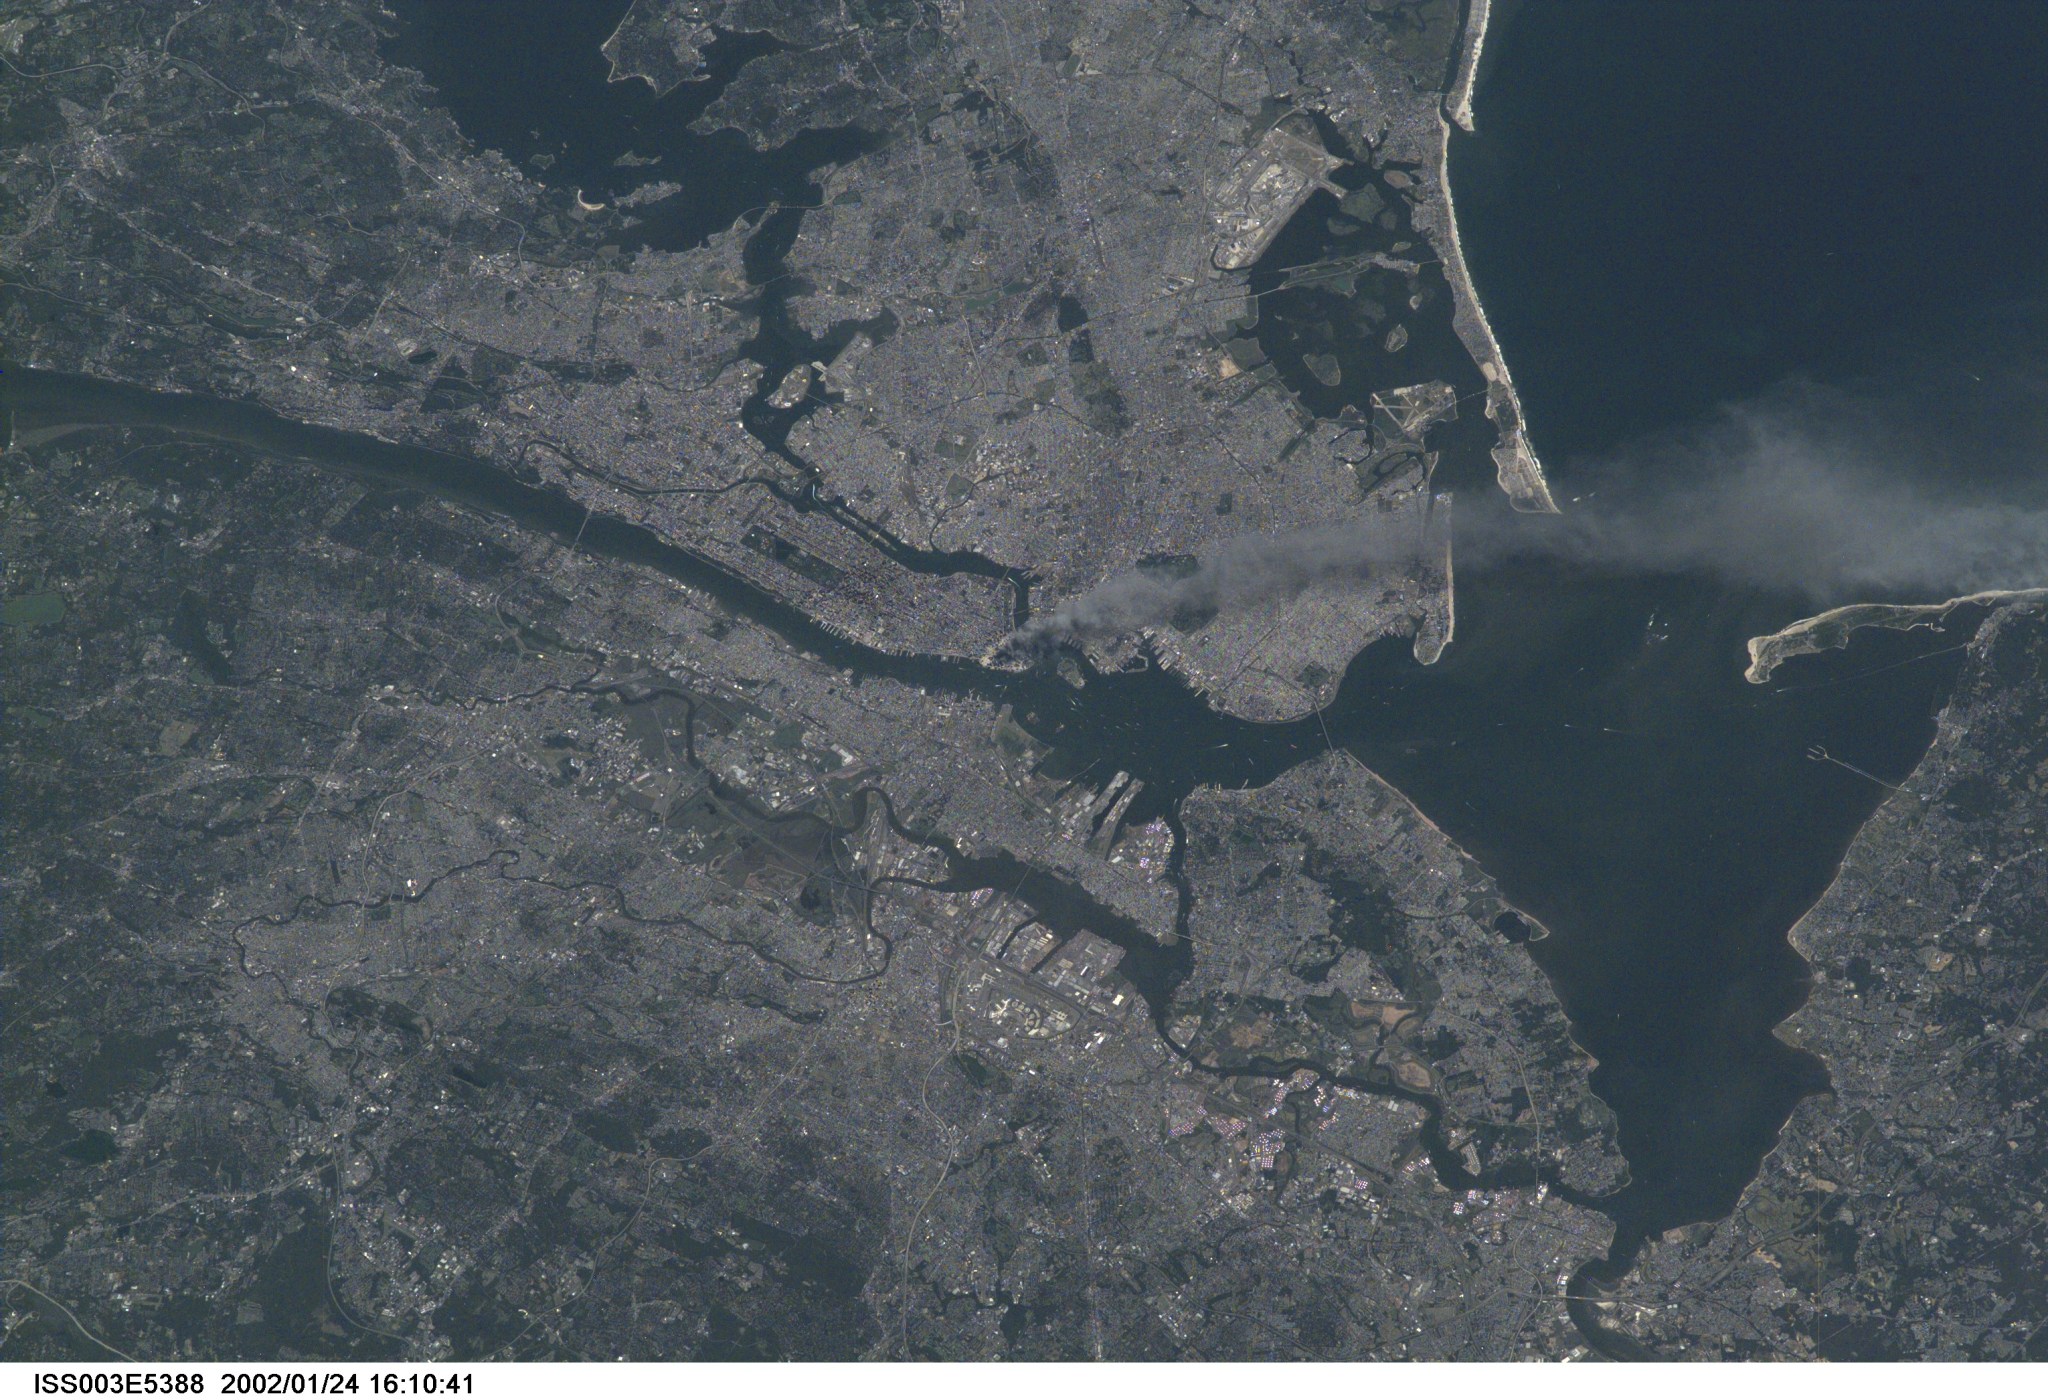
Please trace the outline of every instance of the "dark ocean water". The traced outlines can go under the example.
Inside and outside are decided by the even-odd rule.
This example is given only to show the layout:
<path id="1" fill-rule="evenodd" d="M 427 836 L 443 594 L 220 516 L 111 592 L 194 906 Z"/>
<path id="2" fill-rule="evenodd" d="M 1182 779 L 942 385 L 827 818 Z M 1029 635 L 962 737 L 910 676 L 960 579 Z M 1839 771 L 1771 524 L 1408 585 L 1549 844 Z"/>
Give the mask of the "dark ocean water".
<path id="1" fill-rule="evenodd" d="M 1530 0 L 1491 32 L 1473 136 L 1455 141 L 1451 174 L 1467 257 L 1560 499 L 1598 486 L 1613 460 L 1645 455 L 1638 445 L 1792 381 L 1857 395 L 1903 445 L 1892 464 L 1941 492 L 2037 502 L 2048 492 L 2048 332 L 2048 6 L 1852 0 Z M 1438 674 L 1406 683 L 1459 702 L 1436 716 L 1440 758 L 1373 757 L 1557 932 L 1539 951 L 1601 1066 L 1595 1085 L 1618 1111 L 1637 1184 L 1620 1214 L 1648 1231 L 1724 1212 L 1818 1068 L 1765 1033 L 1802 996 L 1802 968 L 1782 940 L 1884 790 L 1803 756 L 1816 743 L 1896 783 L 1925 749 L 1965 631 L 1914 638 L 1861 636 L 1846 655 L 1794 662 L 1765 689 L 1736 680 L 1742 634 L 1773 629 L 1814 606 L 1683 577 L 1574 578 L 1460 575 L 1458 643 Z M 1662 641 L 1627 635 L 1653 611 Z M 1683 470 L 1712 474 L 1719 462 L 1680 456 Z"/>
<path id="2" fill-rule="evenodd" d="M 1473 135 L 1454 142 L 1452 176 L 1467 261 L 1523 397 L 1539 452 L 1562 466 L 1791 378 L 1928 377 L 1943 364 L 2041 348 L 2041 308 L 2048 286 L 2048 6 L 2027 0 L 1527 0 L 1490 31 Z"/>

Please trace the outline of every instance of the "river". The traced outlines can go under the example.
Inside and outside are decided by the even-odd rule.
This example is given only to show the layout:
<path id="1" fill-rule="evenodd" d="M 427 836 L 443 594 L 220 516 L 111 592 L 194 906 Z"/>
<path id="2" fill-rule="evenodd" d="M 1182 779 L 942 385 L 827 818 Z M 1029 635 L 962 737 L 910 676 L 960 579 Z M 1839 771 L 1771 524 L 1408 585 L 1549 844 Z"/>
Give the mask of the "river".
<path id="1" fill-rule="evenodd" d="M 1616 1111 L 1634 1180 L 1609 1202 L 1623 1241 L 1728 1211 L 1799 1097 L 1825 1085 L 1825 1068 L 1770 1033 L 1803 996 L 1805 970 L 1784 934 L 1825 887 L 1856 830 L 1926 749 L 1975 613 L 1941 631 L 1861 633 L 1846 650 L 1789 664 L 1765 687 L 1743 681 L 1744 642 L 1812 610 L 1809 600 L 1736 587 L 1701 574 L 1617 574 L 1547 562 L 1459 570 L 1457 639 L 1436 666 L 1417 666 L 1403 638 L 1375 644 L 1354 660 L 1327 711 L 1289 725 L 1251 725 L 1219 715 L 1162 672 L 1086 676 L 1086 685 L 950 659 L 893 657 L 844 639 L 675 543 L 522 482 L 493 464 L 287 421 L 256 407 L 12 369 L 0 389 L 19 431 L 79 422 L 172 430 L 244 444 L 380 482 L 404 484 L 699 588 L 836 666 L 1008 705 L 1042 741 L 1146 782 L 1130 820 L 1168 817 L 1197 785 L 1259 785 L 1337 743 L 1401 789 L 1551 932 L 1528 947 L 1558 988 L 1580 1040 L 1600 1061 L 1594 1087 Z M 1946 199 L 1982 162 L 2019 161 L 2013 134 L 2027 101 L 2018 74 L 1918 145 L 1901 81 L 1955 82 L 1916 23 L 1837 48 L 1841 6 L 1530 4 L 1499 25 L 1477 102 L 1480 136 L 1456 143 L 1453 172 L 1474 272 L 1562 497 L 1597 474 L 1600 455 L 1795 375 L 1826 379 L 1895 372 L 1902 356 L 2021 296 L 2032 265 L 1977 221 L 1985 207 L 2017 222 L 2042 213 L 2038 170 L 2007 203 Z M 416 32 L 405 58 L 428 69 L 466 132 L 487 131 L 507 89 L 540 116 L 517 159 L 554 154 L 554 172 L 593 179 L 625 150 L 663 161 L 663 178 L 758 181 L 769 194 L 801 193 L 816 151 L 743 169 L 627 91 L 550 126 L 545 103 L 598 102 L 603 64 L 561 92 L 483 81 L 517 46 L 498 42 L 462 55 L 466 86 L 435 70 L 459 62 Z M 1191 955 L 1186 946 L 1137 954 L 1126 964 L 1160 1016 Z M 1898 11 L 1952 23 L 1967 50 L 1985 19 L 1929 5 Z M 681 205 L 650 241 L 686 247 L 701 215 Z M 2048 34 L 2048 7 L 1992 7 L 1997 15 Z M 1496 492 L 1462 493 L 1459 516 L 1505 510 Z M 1918 222 L 1866 241 L 1871 218 L 1904 209 Z M 2018 459 L 1987 447 L 1980 470 L 2019 476 Z M 1861 150 L 1855 175 L 1835 169 L 1834 149 Z M 1816 745 L 1882 781 L 1809 757 Z M 929 559 L 932 571 L 987 563 Z M 1770 104 L 1800 95 L 1799 117 Z"/>

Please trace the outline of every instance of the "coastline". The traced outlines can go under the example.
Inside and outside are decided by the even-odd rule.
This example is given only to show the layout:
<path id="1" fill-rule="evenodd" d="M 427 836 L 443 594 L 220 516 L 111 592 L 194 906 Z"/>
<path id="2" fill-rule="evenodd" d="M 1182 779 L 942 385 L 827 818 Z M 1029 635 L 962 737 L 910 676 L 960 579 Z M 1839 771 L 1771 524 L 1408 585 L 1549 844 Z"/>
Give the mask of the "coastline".
<path id="1" fill-rule="evenodd" d="M 2048 600 L 2048 587 L 2012 590 L 1987 590 L 1931 604 L 1850 604 L 1799 620 L 1774 633 L 1751 638 L 1746 645 L 1751 662 L 1743 674 L 1750 684 L 1764 684 L 1783 662 L 1794 657 L 1845 647 L 1856 629 L 1875 626 L 1901 630 L 1940 624 L 1955 609 L 1975 605 L 2023 604 Z"/>
<path id="2" fill-rule="evenodd" d="M 1484 44 L 1492 0 L 1468 0 L 1467 22 L 1456 67 L 1439 112 L 1432 156 L 1441 197 L 1442 227 L 1432 230 L 1432 242 L 1442 253 L 1445 278 L 1453 293 L 1453 328 L 1487 381 L 1486 415 L 1498 431 L 1499 441 L 1492 451 L 1497 481 L 1517 512 L 1559 514 L 1541 464 L 1528 439 L 1522 408 L 1504 357 L 1471 280 L 1459 238 L 1449 171 L 1450 132 L 1454 123 L 1469 134 L 1473 129 L 1471 103 Z"/>
<path id="3" fill-rule="evenodd" d="M 1467 133 L 1473 132 L 1472 94 L 1476 84 L 1479 61 L 1490 16 L 1492 0 L 1468 0 L 1464 31 L 1461 36 L 1456 68 L 1444 102 L 1444 114 Z"/>

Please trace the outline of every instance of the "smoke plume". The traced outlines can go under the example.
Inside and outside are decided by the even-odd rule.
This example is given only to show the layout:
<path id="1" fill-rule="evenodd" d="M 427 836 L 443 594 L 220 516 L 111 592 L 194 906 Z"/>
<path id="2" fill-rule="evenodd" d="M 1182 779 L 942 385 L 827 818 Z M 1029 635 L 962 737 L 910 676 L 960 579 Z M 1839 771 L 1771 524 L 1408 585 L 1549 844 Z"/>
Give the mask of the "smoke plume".
<path id="1" fill-rule="evenodd" d="M 1572 471 L 1586 486 L 1561 517 L 1535 518 L 1476 511 L 1456 540 L 1458 558 L 1476 563 L 1516 556 L 1553 557 L 1612 571 L 1705 573 L 1736 584 L 1788 592 L 1825 607 L 1863 601 L 1936 600 L 1983 590 L 2037 587 L 2048 582 L 2048 439 L 2012 422 L 1943 422 L 1900 399 L 1880 399 L 1792 385 L 1764 399 L 1721 411 L 1683 434 L 1667 436 Z"/>
<path id="2" fill-rule="evenodd" d="M 1248 535 L 1230 539 L 1183 570 L 1146 569 L 1112 578 L 1028 624 L 1010 637 L 1009 645 L 1028 652 L 1069 639 L 1126 633 L 1164 623 L 1185 612 L 1226 612 L 1293 597 L 1318 582 L 1404 572 L 1421 555 L 1425 537 L 1416 519 L 1356 521 L 1280 535 Z"/>
<path id="3" fill-rule="evenodd" d="M 1795 385 L 1717 413 L 1693 427 L 1590 462 L 1572 462 L 1553 485 L 1565 512 L 1557 517 L 1513 514 L 1489 491 L 1462 491 L 1452 535 L 1460 569 L 1519 559 L 1551 559 L 1617 573 L 1704 573 L 1729 583 L 1795 594 L 1819 608 L 1868 601 L 1934 601 L 1985 590 L 2048 587 L 2048 393 L 2035 383 L 2025 412 L 1962 414 L 1955 400 L 1894 393 L 1879 397 Z M 1156 626 L 1185 611 L 1226 611 L 1289 598 L 1320 581 L 1404 572 L 1425 552 L 1425 537 L 1410 516 L 1398 528 L 1388 517 L 1282 535 L 1239 537 L 1220 546 L 1178 577 L 1147 570 L 1111 579 L 1022 628 L 1010 643 L 1025 649 Z"/>

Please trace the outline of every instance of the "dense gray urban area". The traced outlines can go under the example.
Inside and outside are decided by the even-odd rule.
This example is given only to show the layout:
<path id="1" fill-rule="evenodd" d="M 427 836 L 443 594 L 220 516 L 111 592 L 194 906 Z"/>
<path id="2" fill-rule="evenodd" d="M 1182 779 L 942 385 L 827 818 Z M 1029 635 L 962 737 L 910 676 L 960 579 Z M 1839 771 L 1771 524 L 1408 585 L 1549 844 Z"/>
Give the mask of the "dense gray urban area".
<path id="1" fill-rule="evenodd" d="M 0 16 L 0 244 L 5 750 L 1 1356 L 13 1359 L 1269 1359 L 2042 1356 L 2048 1313 L 2043 1152 L 2048 641 L 2037 603 L 1988 608 L 1930 754 L 1859 836 L 1836 883 L 1792 934 L 1814 986 L 1783 1034 L 1829 1067 L 1731 1217 L 1674 1230 L 1604 1277 L 1626 1162 L 1525 920 L 1472 858 L 1339 743 L 1252 784 L 1148 696 L 1171 692 L 1219 725 L 1315 724 L 1356 653 L 1389 636 L 1426 664 L 1457 643 L 1444 472 L 1535 514 L 1555 508 L 1453 236 L 1443 154 L 1473 77 L 1474 22 L 1454 0 L 1218 4 L 635 0 L 602 46 L 615 85 L 699 96 L 690 132 L 727 134 L 765 195 L 706 216 L 674 182 L 600 193 L 468 137 L 404 56 L 412 10 L 363 0 L 23 1 Z M 1261 328 L 1255 276 L 1324 287 L 1354 362 Z M 1387 544 L 1375 569 L 1267 568 L 1237 541 L 1340 528 Z M 1296 218 L 1324 221 L 1343 254 L 1274 273 L 1268 254 Z M 1078 718 L 1132 694 L 1129 744 Z"/>

